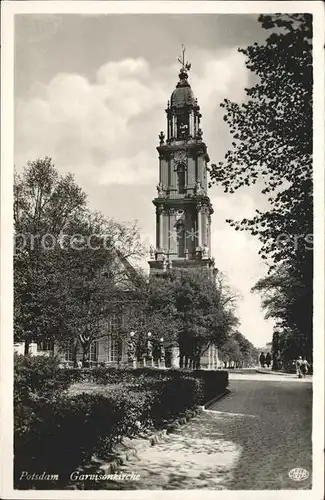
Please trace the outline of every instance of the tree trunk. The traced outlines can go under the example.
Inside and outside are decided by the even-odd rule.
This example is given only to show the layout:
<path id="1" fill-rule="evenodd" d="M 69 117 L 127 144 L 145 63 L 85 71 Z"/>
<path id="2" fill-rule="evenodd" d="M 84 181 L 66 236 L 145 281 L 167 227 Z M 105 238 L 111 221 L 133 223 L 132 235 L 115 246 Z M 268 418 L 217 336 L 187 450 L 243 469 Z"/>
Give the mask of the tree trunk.
<path id="1" fill-rule="evenodd" d="M 24 354 L 26 357 L 29 353 L 29 351 L 30 341 L 26 340 L 25 339 L 24 346 Z"/>
<path id="2" fill-rule="evenodd" d="M 184 360 L 184 354 L 181 352 L 180 351 L 180 356 L 179 360 L 180 358 L 179 364 L 180 368 L 183 368 Z"/>
<path id="3" fill-rule="evenodd" d="M 195 370 L 199 370 L 201 369 L 200 362 L 200 358 L 201 358 L 199 354 L 197 354 L 194 359 L 194 368 Z"/>
<path id="4" fill-rule="evenodd" d="M 89 342 L 82 344 L 82 346 L 83 351 L 82 354 L 82 361 L 83 367 L 89 367 L 89 353 L 90 343 Z"/>

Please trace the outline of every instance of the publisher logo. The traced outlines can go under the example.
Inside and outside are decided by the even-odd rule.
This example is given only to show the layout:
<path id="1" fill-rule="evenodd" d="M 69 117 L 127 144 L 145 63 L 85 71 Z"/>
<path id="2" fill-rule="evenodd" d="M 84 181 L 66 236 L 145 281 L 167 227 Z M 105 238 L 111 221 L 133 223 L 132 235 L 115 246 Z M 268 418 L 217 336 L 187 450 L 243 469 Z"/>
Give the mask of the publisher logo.
<path id="1" fill-rule="evenodd" d="M 295 481 L 302 481 L 306 480 L 309 476 L 309 471 L 303 468 L 293 468 L 295 469 L 291 469 L 288 474 L 290 478 L 291 479 Z"/>

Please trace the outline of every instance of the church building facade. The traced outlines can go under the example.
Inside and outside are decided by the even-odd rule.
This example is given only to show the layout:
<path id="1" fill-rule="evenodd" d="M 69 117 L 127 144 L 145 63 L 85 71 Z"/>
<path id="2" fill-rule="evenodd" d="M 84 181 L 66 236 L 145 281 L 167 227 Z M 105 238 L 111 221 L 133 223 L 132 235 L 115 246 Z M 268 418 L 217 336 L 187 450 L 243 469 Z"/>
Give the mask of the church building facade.
<path id="1" fill-rule="evenodd" d="M 208 193 L 208 172 L 207 167 L 209 158 L 201 127 L 201 116 L 200 107 L 188 81 L 188 73 L 190 66 L 184 59 L 185 50 L 184 48 L 179 76 L 179 80 L 172 94 L 166 110 L 167 122 L 166 133 L 160 132 L 157 150 L 159 155 L 159 182 L 157 186 L 157 196 L 152 200 L 156 210 L 156 247 L 151 248 L 149 264 L 150 268 L 150 275 L 159 275 L 170 269 L 205 269 L 211 277 L 216 272 L 214 260 L 211 254 L 211 217 L 213 210 Z M 216 346 L 212 345 L 207 348 L 201 359 L 202 368 L 216 369 L 220 364 Z M 178 352 L 174 353 L 172 358 L 177 365 Z"/>
<path id="2" fill-rule="evenodd" d="M 160 143 L 157 148 L 159 155 L 159 182 L 157 187 L 158 195 L 153 201 L 156 208 L 156 249 L 151 248 L 150 274 L 158 274 L 169 268 L 193 268 L 202 267 L 210 269 L 213 273 L 214 261 L 211 255 L 211 216 L 213 209 L 208 195 L 207 166 L 209 159 L 206 145 L 203 140 L 200 124 L 201 117 L 200 108 L 188 82 L 188 65 L 183 64 L 179 76 L 179 80 L 166 109 L 167 119 L 167 135 L 162 131 L 159 136 Z"/>

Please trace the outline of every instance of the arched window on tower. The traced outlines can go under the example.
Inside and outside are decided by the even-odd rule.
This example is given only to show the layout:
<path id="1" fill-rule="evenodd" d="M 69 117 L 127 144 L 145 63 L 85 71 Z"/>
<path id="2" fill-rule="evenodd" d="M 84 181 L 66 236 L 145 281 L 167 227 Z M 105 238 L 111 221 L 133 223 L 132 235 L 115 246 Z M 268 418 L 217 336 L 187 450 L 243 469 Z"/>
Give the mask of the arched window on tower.
<path id="1" fill-rule="evenodd" d="M 177 256 L 181 258 L 184 257 L 185 257 L 185 228 L 183 223 L 179 223 L 176 228 L 177 232 Z"/>
<path id="2" fill-rule="evenodd" d="M 185 194 L 185 167 L 182 165 L 178 167 L 177 175 L 178 177 L 178 193 L 181 194 Z"/>
<path id="3" fill-rule="evenodd" d="M 189 117 L 188 113 L 184 113 L 183 115 L 177 116 L 176 122 L 177 124 L 177 138 L 179 139 L 187 137 L 189 134 Z"/>

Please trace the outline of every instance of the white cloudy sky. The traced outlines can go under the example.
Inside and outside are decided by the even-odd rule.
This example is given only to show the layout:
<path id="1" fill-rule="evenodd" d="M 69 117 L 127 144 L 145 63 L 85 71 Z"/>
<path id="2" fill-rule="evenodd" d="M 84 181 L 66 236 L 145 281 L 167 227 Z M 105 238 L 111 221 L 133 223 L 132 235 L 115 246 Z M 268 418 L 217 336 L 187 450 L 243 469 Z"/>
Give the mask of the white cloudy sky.
<path id="1" fill-rule="evenodd" d="M 178 69 L 177 58 L 182 44 L 186 44 L 188 59 L 193 63 L 189 81 L 202 109 L 202 127 L 212 164 L 221 160 L 231 141 L 219 104 L 226 97 L 240 103 L 244 97 L 244 88 L 250 85 L 252 76 L 245 67 L 243 56 L 237 51 L 237 47 L 265 40 L 266 32 L 259 26 L 256 15 L 48 15 L 16 15 L 15 26 L 15 162 L 19 170 L 27 161 L 47 155 L 51 156 L 60 171 L 74 173 L 77 181 L 88 194 L 91 206 L 109 216 L 125 221 L 138 220 L 144 241 L 150 244 L 155 241 L 155 223 L 154 208 L 150 200 L 155 196 L 158 173 L 158 159 L 156 149 L 159 131 L 165 129 L 166 121 L 164 109 L 177 80 Z M 259 245 L 256 239 L 243 232 L 237 232 L 227 225 L 224 219 L 249 217 L 263 202 L 256 188 L 239 191 L 233 195 L 225 195 L 220 187 L 210 188 L 210 195 L 215 211 L 212 218 L 213 232 L 212 245 L 217 267 L 227 275 L 229 283 L 243 296 L 238 305 L 242 333 L 256 345 L 261 347 L 272 338 L 272 323 L 266 321 L 260 308 L 261 298 L 250 293 L 251 288 L 259 277 L 265 275 L 266 269 L 257 254 Z"/>

